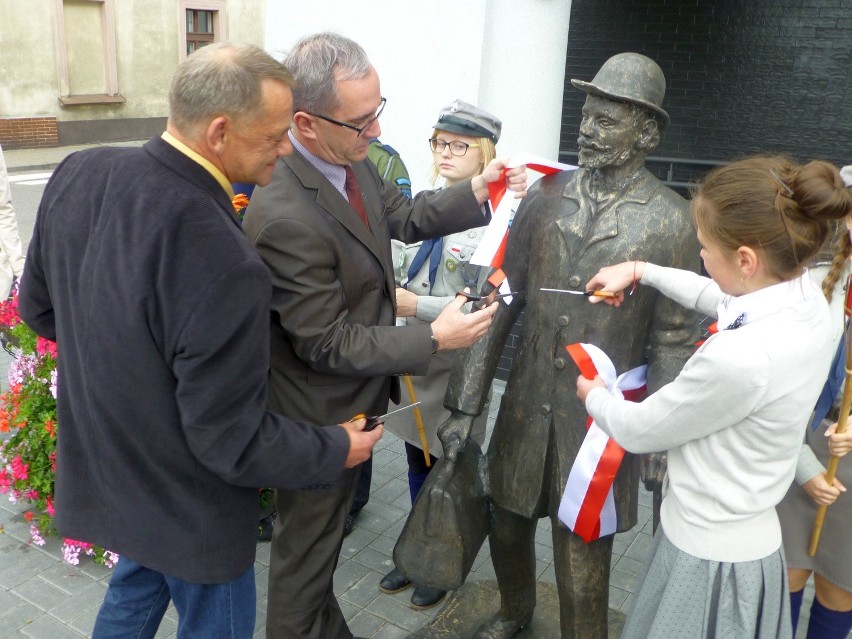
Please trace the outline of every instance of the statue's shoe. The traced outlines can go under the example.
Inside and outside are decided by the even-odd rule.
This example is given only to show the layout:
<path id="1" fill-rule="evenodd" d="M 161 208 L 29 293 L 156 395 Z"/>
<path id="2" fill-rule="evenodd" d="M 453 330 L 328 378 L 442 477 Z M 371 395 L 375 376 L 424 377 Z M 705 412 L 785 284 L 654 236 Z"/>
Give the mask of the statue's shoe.
<path id="1" fill-rule="evenodd" d="M 513 637 L 525 627 L 529 625 L 532 619 L 531 613 L 523 618 L 515 620 L 503 620 L 498 611 L 492 618 L 480 625 L 473 639 L 510 639 Z"/>
<path id="2" fill-rule="evenodd" d="M 423 585 L 415 585 L 415 589 L 411 598 L 411 603 L 415 608 L 422 609 L 428 609 L 440 603 L 446 596 L 446 591 Z"/>
<path id="3" fill-rule="evenodd" d="M 383 592 L 389 594 L 393 594 L 404 590 L 410 586 L 412 582 L 396 568 L 393 568 L 389 573 L 382 578 L 379 584 L 379 589 Z"/>

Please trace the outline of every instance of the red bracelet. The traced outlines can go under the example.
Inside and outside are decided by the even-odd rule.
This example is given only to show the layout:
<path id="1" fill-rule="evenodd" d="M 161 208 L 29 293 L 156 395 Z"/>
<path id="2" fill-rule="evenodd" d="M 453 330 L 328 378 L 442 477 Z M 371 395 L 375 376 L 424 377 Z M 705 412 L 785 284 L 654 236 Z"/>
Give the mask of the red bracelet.
<path id="1" fill-rule="evenodd" d="M 637 287 L 636 267 L 637 267 L 638 260 L 634 260 L 633 278 L 633 282 L 632 287 L 629 293 L 631 297 L 635 291 Z"/>

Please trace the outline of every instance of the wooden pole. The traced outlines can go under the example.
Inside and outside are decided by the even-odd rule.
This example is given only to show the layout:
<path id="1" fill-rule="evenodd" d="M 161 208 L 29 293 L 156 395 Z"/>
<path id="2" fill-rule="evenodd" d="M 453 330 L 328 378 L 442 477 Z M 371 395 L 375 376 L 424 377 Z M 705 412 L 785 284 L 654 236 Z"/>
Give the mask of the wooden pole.
<path id="1" fill-rule="evenodd" d="M 837 429 L 836 433 L 842 433 L 846 430 L 850 409 L 852 405 L 852 344 L 850 340 L 852 336 L 852 323 L 846 322 L 847 324 L 843 338 L 846 342 L 845 378 Z M 819 505 L 813 526 L 808 552 L 808 556 L 815 556 L 817 549 L 827 509 L 827 505 Z M 830 486 L 833 483 L 840 460 L 839 456 L 831 455 L 829 461 L 826 473 L 826 480 Z M 850 316 L 850 310 L 848 297 L 845 310 L 846 318 Z"/>
<path id="2" fill-rule="evenodd" d="M 431 467 L 431 462 L 428 441 L 426 436 L 424 424 L 419 406 L 415 406 L 413 409 L 415 419 L 425 459 L 426 468 Z M 412 404 L 417 401 L 415 392 L 410 374 L 403 375 Z"/>

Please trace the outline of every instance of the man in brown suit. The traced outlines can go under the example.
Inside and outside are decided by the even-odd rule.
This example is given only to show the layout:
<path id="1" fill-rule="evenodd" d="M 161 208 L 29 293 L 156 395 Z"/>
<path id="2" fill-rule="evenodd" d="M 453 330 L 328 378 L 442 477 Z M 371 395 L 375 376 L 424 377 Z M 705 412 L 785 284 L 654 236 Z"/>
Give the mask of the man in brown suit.
<path id="1" fill-rule="evenodd" d="M 655 148 L 668 116 L 661 106 L 665 88 L 664 74 L 652 60 L 630 52 L 609 59 L 591 82 L 571 81 L 587 93 L 578 143 L 580 169 L 542 178 L 519 208 L 510 233 L 503 267 L 512 290 L 522 292 L 510 305 L 501 303 L 488 336 L 457 357 L 444 404 L 454 413 L 439 432 L 448 459 L 453 459 L 466 440 L 473 417 L 479 414 L 509 330 L 522 310 L 526 309 L 523 337 L 515 358 L 487 454 L 493 512 L 490 547 L 501 596 L 501 611 L 480 626 L 477 639 L 509 638 L 530 623 L 535 605 L 535 565 L 534 536 L 538 518 L 551 517 L 562 638 L 596 639 L 607 636 L 608 580 L 613 534 L 587 544 L 558 521 L 557 514 L 566 479 L 585 435 L 586 412 L 573 390 L 578 373 L 564 347 L 575 342 L 592 343 L 607 352 L 619 374 L 647 362 L 650 393 L 674 378 L 691 354 L 697 323 L 694 315 L 650 288 L 638 289 L 630 304 L 615 312 L 605 305 L 591 305 L 581 296 L 543 292 L 542 287 L 582 291 L 586 282 L 603 266 L 623 260 L 652 258 L 655 263 L 698 271 L 698 249 L 686 202 L 644 168 L 645 156 Z M 631 529 L 637 522 L 639 460 L 626 454 L 613 484 L 618 532 Z"/>
<path id="2" fill-rule="evenodd" d="M 320 34 L 300 40 L 284 62 L 295 76 L 293 125 L 290 134 L 295 152 L 278 162 L 270 185 L 255 191 L 245 219 L 245 230 L 273 274 L 270 404 L 292 418 L 305 414 L 320 423 L 333 415 L 344 421 L 357 413 L 381 414 L 387 411 L 389 398 L 400 401 L 398 373 L 426 374 L 432 355 L 440 349 L 464 348 L 483 334 L 490 325 L 494 308 L 466 315 L 459 312 L 465 300 L 461 297 L 430 325 L 395 327 L 395 287 L 390 238 L 411 242 L 483 225 L 488 181 L 498 180 L 504 164 L 497 159 L 472 181 L 432 193 L 420 193 L 411 200 L 382 178 L 366 158 L 369 141 L 381 134 L 378 118 L 384 106 L 378 76 L 359 44 L 337 34 Z M 332 579 L 342 541 L 342 532 L 359 474 L 356 468 L 337 483 L 317 485 L 308 490 L 279 490 L 276 495 L 277 519 L 273 534 L 268 596 L 267 636 L 276 639 L 348 639 L 352 638 L 332 589 Z M 525 170 L 510 170 L 509 185 L 521 191 L 525 190 Z"/>

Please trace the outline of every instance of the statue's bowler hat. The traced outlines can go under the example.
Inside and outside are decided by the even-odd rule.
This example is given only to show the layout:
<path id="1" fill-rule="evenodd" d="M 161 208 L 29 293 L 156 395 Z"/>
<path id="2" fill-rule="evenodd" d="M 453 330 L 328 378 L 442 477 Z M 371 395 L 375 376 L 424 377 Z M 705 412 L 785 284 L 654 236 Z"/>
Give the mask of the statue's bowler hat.
<path id="1" fill-rule="evenodd" d="M 659 116 L 664 126 L 669 123 L 669 115 L 661 107 L 665 93 L 666 84 L 664 75 L 660 67 L 651 59 L 638 53 L 627 52 L 614 55 L 604 63 L 591 82 L 574 79 L 571 80 L 572 84 L 592 95 L 616 101 L 623 101 L 643 106 Z"/>

